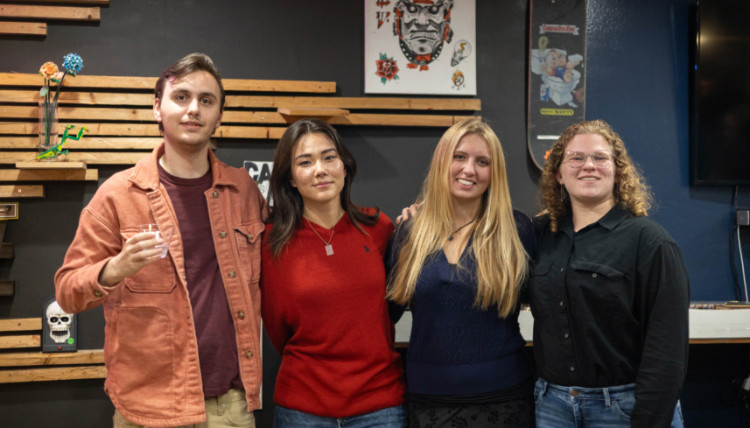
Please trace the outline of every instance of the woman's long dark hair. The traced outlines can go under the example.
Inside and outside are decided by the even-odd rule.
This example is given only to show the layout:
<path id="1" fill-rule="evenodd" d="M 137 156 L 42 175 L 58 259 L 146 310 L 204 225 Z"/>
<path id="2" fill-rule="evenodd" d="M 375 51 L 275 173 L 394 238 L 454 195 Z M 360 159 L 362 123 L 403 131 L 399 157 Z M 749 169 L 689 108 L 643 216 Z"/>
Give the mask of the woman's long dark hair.
<path id="1" fill-rule="evenodd" d="M 304 204 L 299 191 L 291 185 L 294 150 L 298 141 L 305 135 L 313 133 L 321 133 L 331 140 L 343 163 L 346 173 L 343 189 L 340 194 L 341 206 L 357 229 L 364 233 L 360 225 L 374 225 L 378 221 L 379 209 L 371 215 L 367 214 L 352 202 L 350 197 L 351 187 L 357 168 L 357 163 L 353 156 L 343 144 L 337 131 L 330 124 L 318 119 L 304 119 L 296 122 L 287 128 L 278 143 L 274 153 L 272 174 L 270 180 L 270 197 L 269 204 L 273 206 L 268 220 L 274 225 L 269 234 L 270 245 L 274 257 L 279 257 L 284 247 L 291 238 L 295 230 L 302 221 Z"/>

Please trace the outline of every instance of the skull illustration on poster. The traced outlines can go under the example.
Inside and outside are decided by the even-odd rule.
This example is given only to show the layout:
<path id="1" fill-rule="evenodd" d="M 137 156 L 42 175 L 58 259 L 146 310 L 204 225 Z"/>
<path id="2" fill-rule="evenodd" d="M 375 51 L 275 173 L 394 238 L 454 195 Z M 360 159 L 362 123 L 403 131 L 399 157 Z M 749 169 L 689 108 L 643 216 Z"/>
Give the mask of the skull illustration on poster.
<path id="1" fill-rule="evenodd" d="M 429 64 L 439 56 L 445 43 L 450 43 L 453 32 L 450 25 L 453 0 L 399 0 L 395 6 L 394 35 L 398 36 L 400 48 L 409 61 L 406 67 L 427 70 Z"/>

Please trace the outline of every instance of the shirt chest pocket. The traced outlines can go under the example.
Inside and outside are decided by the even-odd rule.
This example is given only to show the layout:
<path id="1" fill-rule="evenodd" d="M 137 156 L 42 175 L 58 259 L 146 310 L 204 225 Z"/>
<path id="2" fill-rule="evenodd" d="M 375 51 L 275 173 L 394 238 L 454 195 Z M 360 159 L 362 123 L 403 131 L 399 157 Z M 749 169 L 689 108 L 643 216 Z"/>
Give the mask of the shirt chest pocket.
<path id="1" fill-rule="evenodd" d="M 261 262 L 261 237 L 265 227 L 261 221 L 234 226 L 233 231 L 239 255 L 240 270 L 249 278 L 251 282 L 258 282 L 260 278 Z"/>
<path id="2" fill-rule="evenodd" d="M 570 277 L 568 282 L 571 292 L 576 293 L 589 305 L 596 305 L 588 307 L 599 307 L 614 311 L 629 307 L 633 299 L 633 288 L 629 287 L 624 273 L 611 266 L 592 262 L 580 261 L 572 261 L 570 265 Z"/>
<path id="3" fill-rule="evenodd" d="M 535 264 L 529 276 L 528 291 L 529 300 L 535 317 L 540 316 L 544 316 L 550 313 L 546 309 L 554 307 L 554 302 L 560 301 L 559 294 L 563 287 L 561 287 L 560 276 L 554 275 L 552 262 L 540 262 Z"/>

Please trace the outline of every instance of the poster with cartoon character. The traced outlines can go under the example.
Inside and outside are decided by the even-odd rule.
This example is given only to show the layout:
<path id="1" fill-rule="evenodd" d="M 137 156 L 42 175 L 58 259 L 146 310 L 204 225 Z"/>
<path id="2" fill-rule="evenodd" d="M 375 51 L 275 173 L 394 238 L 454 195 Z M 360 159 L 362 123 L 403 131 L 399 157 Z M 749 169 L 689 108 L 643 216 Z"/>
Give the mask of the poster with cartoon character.
<path id="1" fill-rule="evenodd" d="M 365 93 L 408 94 L 476 95 L 476 31 L 475 0 L 365 0 Z"/>
<path id="2" fill-rule="evenodd" d="M 547 153 L 565 128 L 585 119 L 585 60 L 586 38 L 586 0 L 531 0 L 530 46 L 528 88 L 528 147 L 530 155 L 538 168 L 543 169 Z"/>

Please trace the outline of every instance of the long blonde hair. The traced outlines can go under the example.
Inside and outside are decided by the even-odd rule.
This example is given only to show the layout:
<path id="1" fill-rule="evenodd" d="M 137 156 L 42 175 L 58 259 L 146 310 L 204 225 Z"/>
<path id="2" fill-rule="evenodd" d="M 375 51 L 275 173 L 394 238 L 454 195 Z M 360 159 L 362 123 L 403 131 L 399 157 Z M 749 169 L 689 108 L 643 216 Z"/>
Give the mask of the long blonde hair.
<path id="1" fill-rule="evenodd" d="M 545 167 L 539 183 L 540 202 L 542 206 L 549 214 L 551 231 L 556 233 L 561 218 L 571 209 L 570 201 L 563 186 L 556 180 L 564 156 L 565 150 L 574 137 L 578 135 L 600 135 L 608 144 L 612 150 L 615 173 L 615 184 L 613 189 L 614 203 L 631 212 L 635 216 L 647 216 L 651 206 L 652 196 L 649 188 L 640 172 L 628 154 L 623 141 L 619 135 L 603 120 L 581 121 L 570 126 L 564 131 L 550 150 L 545 163 Z"/>
<path id="2" fill-rule="evenodd" d="M 419 200 L 423 203 L 405 239 L 392 273 L 388 293 L 388 298 L 399 304 L 407 304 L 413 296 L 418 278 L 425 262 L 431 255 L 441 250 L 453 230 L 454 210 L 451 189 L 451 165 L 456 147 L 464 136 L 474 133 L 484 139 L 490 150 L 491 177 L 489 186 L 482 198 L 482 205 L 466 237 L 473 235 L 471 249 L 476 260 L 477 293 L 474 304 L 486 311 L 492 304 L 497 306 L 499 316 L 506 317 L 515 310 L 520 288 L 527 274 L 528 256 L 517 233 L 507 180 L 504 154 L 499 140 L 490 127 L 479 118 L 469 118 L 455 124 L 445 132 L 435 149 L 428 174 L 424 182 Z"/>

